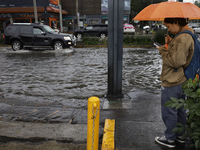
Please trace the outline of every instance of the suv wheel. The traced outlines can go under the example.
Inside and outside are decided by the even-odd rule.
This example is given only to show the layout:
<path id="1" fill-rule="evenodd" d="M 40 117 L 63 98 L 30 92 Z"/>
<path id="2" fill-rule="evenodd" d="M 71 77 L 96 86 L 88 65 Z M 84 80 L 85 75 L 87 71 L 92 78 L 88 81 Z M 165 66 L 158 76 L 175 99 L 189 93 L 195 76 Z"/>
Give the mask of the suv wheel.
<path id="1" fill-rule="evenodd" d="M 82 34 L 80 33 L 78 33 L 77 36 L 78 39 L 81 39 L 82 38 Z"/>
<path id="2" fill-rule="evenodd" d="M 12 48 L 14 51 L 19 50 L 23 49 L 22 48 L 22 46 L 21 42 L 20 42 L 16 40 L 12 42 Z"/>
<path id="3" fill-rule="evenodd" d="M 59 41 L 55 41 L 57 42 L 54 42 L 53 46 L 54 50 L 59 50 L 63 49 L 63 43 Z"/>
<path id="4" fill-rule="evenodd" d="M 105 33 L 101 33 L 100 36 L 101 39 L 105 39 L 106 38 L 106 34 Z"/>

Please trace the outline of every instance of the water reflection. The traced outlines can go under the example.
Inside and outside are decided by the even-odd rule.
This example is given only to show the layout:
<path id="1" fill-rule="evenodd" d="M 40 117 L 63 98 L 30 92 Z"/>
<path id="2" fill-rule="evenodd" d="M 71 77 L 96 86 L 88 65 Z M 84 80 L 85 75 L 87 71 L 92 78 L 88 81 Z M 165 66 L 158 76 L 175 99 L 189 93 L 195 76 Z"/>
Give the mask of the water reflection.
<path id="1" fill-rule="evenodd" d="M 28 50 L 14 52 L 10 50 L 0 50 L 0 70 L 1 74 L 0 79 L 0 93 L 4 93 L 5 98 L 16 98 L 29 102 L 37 100 L 44 103 L 47 102 L 57 102 L 63 105 L 78 107 L 85 106 L 87 102 L 86 100 L 91 96 L 103 97 L 107 92 L 107 48 L 98 48 L 100 49 L 92 48 L 81 48 L 73 50 L 75 52 L 63 51 L 26 51 Z M 123 57 L 123 92 L 125 93 L 135 88 L 140 89 L 144 89 L 156 90 L 160 88 L 160 83 L 159 78 L 161 70 L 161 58 L 158 52 L 155 48 L 124 48 Z"/>
<path id="2" fill-rule="evenodd" d="M 125 86 L 129 86 L 130 88 L 125 88 L 124 90 L 127 92 L 126 90 L 129 90 L 134 87 L 136 88 L 143 89 L 143 88 L 150 89 L 156 89 L 160 88 L 160 83 L 159 79 L 161 71 L 161 66 L 162 62 L 161 57 L 156 49 L 145 49 L 140 48 L 136 49 L 128 49 L 124 51 L 124 58 L 123 79 L 125 83 L 124 87 Z"/>

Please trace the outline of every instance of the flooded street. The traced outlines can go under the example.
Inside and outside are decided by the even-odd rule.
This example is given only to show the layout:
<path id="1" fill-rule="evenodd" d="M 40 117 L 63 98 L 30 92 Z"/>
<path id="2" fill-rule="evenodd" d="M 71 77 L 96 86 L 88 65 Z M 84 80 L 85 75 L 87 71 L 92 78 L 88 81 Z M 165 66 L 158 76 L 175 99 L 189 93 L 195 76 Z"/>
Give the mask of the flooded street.
<path id="1" fill-rule="evenodd" d="M 10 116 L 6 107 L 14 106 L 19 107 L 14 110 L 10 108 L 13 113 L 17 113 L 21 114 L 17 118 L 23 114 L 20 110 L 22 106 L 28 106 L 26 114 L 38 109 L 38 107 L 48 106 L 50 108 L 42 109 L 43 111 L 53 109 L 54 107 L 67 108 L 87 108 L 87 99 L 92 96 L 103 97 L 107 94 L 107 48 L 79 48 L 71 50 L 67 49 L 61 51 L 43 50 L 34 51 L 28 50 L 14 51 L 9 47 L 7 48 L 0 48 L 0 97 L 1 95 L 0 103 L 5 110 L 1 109 L 3 116 L 3 118 L 9 118 L 6 120 L 12 120 L 17 117 Z M 154 48 L 124 48 L 123 55 L 123 94 L 135 89 L 147 89 L 158 93 L 160 88 L 160 83 L 159 79 L 161 70 L 162 61 L 158 51 Z"/>

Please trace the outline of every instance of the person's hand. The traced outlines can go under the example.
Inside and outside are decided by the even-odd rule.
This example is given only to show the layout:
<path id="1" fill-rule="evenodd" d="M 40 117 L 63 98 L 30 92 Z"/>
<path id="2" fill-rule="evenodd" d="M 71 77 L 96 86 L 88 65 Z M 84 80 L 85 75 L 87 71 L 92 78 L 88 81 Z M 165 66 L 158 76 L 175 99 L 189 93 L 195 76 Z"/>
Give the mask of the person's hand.
<path id="1" fill-rule="evenodd" d="M 171 42 L 172 38 L 168 35 L 166 33 L 165 40 L 165 44 L 169 44 Z"/>

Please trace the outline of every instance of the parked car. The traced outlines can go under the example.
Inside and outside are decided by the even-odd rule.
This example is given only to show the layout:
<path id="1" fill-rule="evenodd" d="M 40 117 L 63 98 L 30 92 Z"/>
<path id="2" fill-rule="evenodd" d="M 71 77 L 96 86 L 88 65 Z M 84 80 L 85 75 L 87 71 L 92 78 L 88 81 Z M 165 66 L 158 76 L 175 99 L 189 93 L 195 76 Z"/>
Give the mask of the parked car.
<path id="1" fill-rule="evenodd" d="M 191 28 L 198 28 L 199 26 L 199 24 L 197 23 L 190 23 L 187 25 Z"/>
<path id="2" fill-rule="evenodd" d="M 124 24 L 124 33 L 129 33 L 134 34 L 135 32 L 135 27 L 131 24 Z"/>
<path id="3" fill-rule="evenodd" d="M 164 25 L 162 24 L 158 27 L 161 29 L 166 29 L 168 28 Z"/>
<path id="4" fill-rule="evenodd" d="M 150 26 L 147 25 L 143 27 L 143 30 L 148 29 L 150 29 Z"/>
<path id="5" fill-rule="evenodd" d="M 192 29 L 196 32 L 194 33 L 200 33 L 200 26 L 196 27 Z"/>
<path id="6" fill-rule="evenodd" d="M 143 34 L 146 34 L 144 33 L 148 34 L 150 31 L 150 27 L 151 26 L 147 25 L 143 27 Z"/>
<path id="7" fill-rule="evenodd" d="M 68 48 L 76 44 L 76 38 L 71 34 L 67 34 L 56 32 L 50 27 L 46 25 L 39 24 L 33 23 L 14 23 L 12 24 L 11 24 L 5 29 L 3 37 L 4 37 L 4 43 L 7 44 L 12 45 L 12 49 L 15 50 L 19 50 L 25 47 L 36 47 L 41 46 L 39 47 L 45 46 L 49 46 L 56 50 L 59 49 Z"/>
<path id="8" fill-rule="evenodd" d="M 96 24 L 92 25 L 89 25 L 87 26 L 83 29 L 79 29 L 75 30 L 73 34 L 79 39 L 80 39 L 84 36 L 86 35 L 93 36 L 97 36 L 103 39 L 104 38 L 108 35 L 108 25 L 106 24 Z"/>

